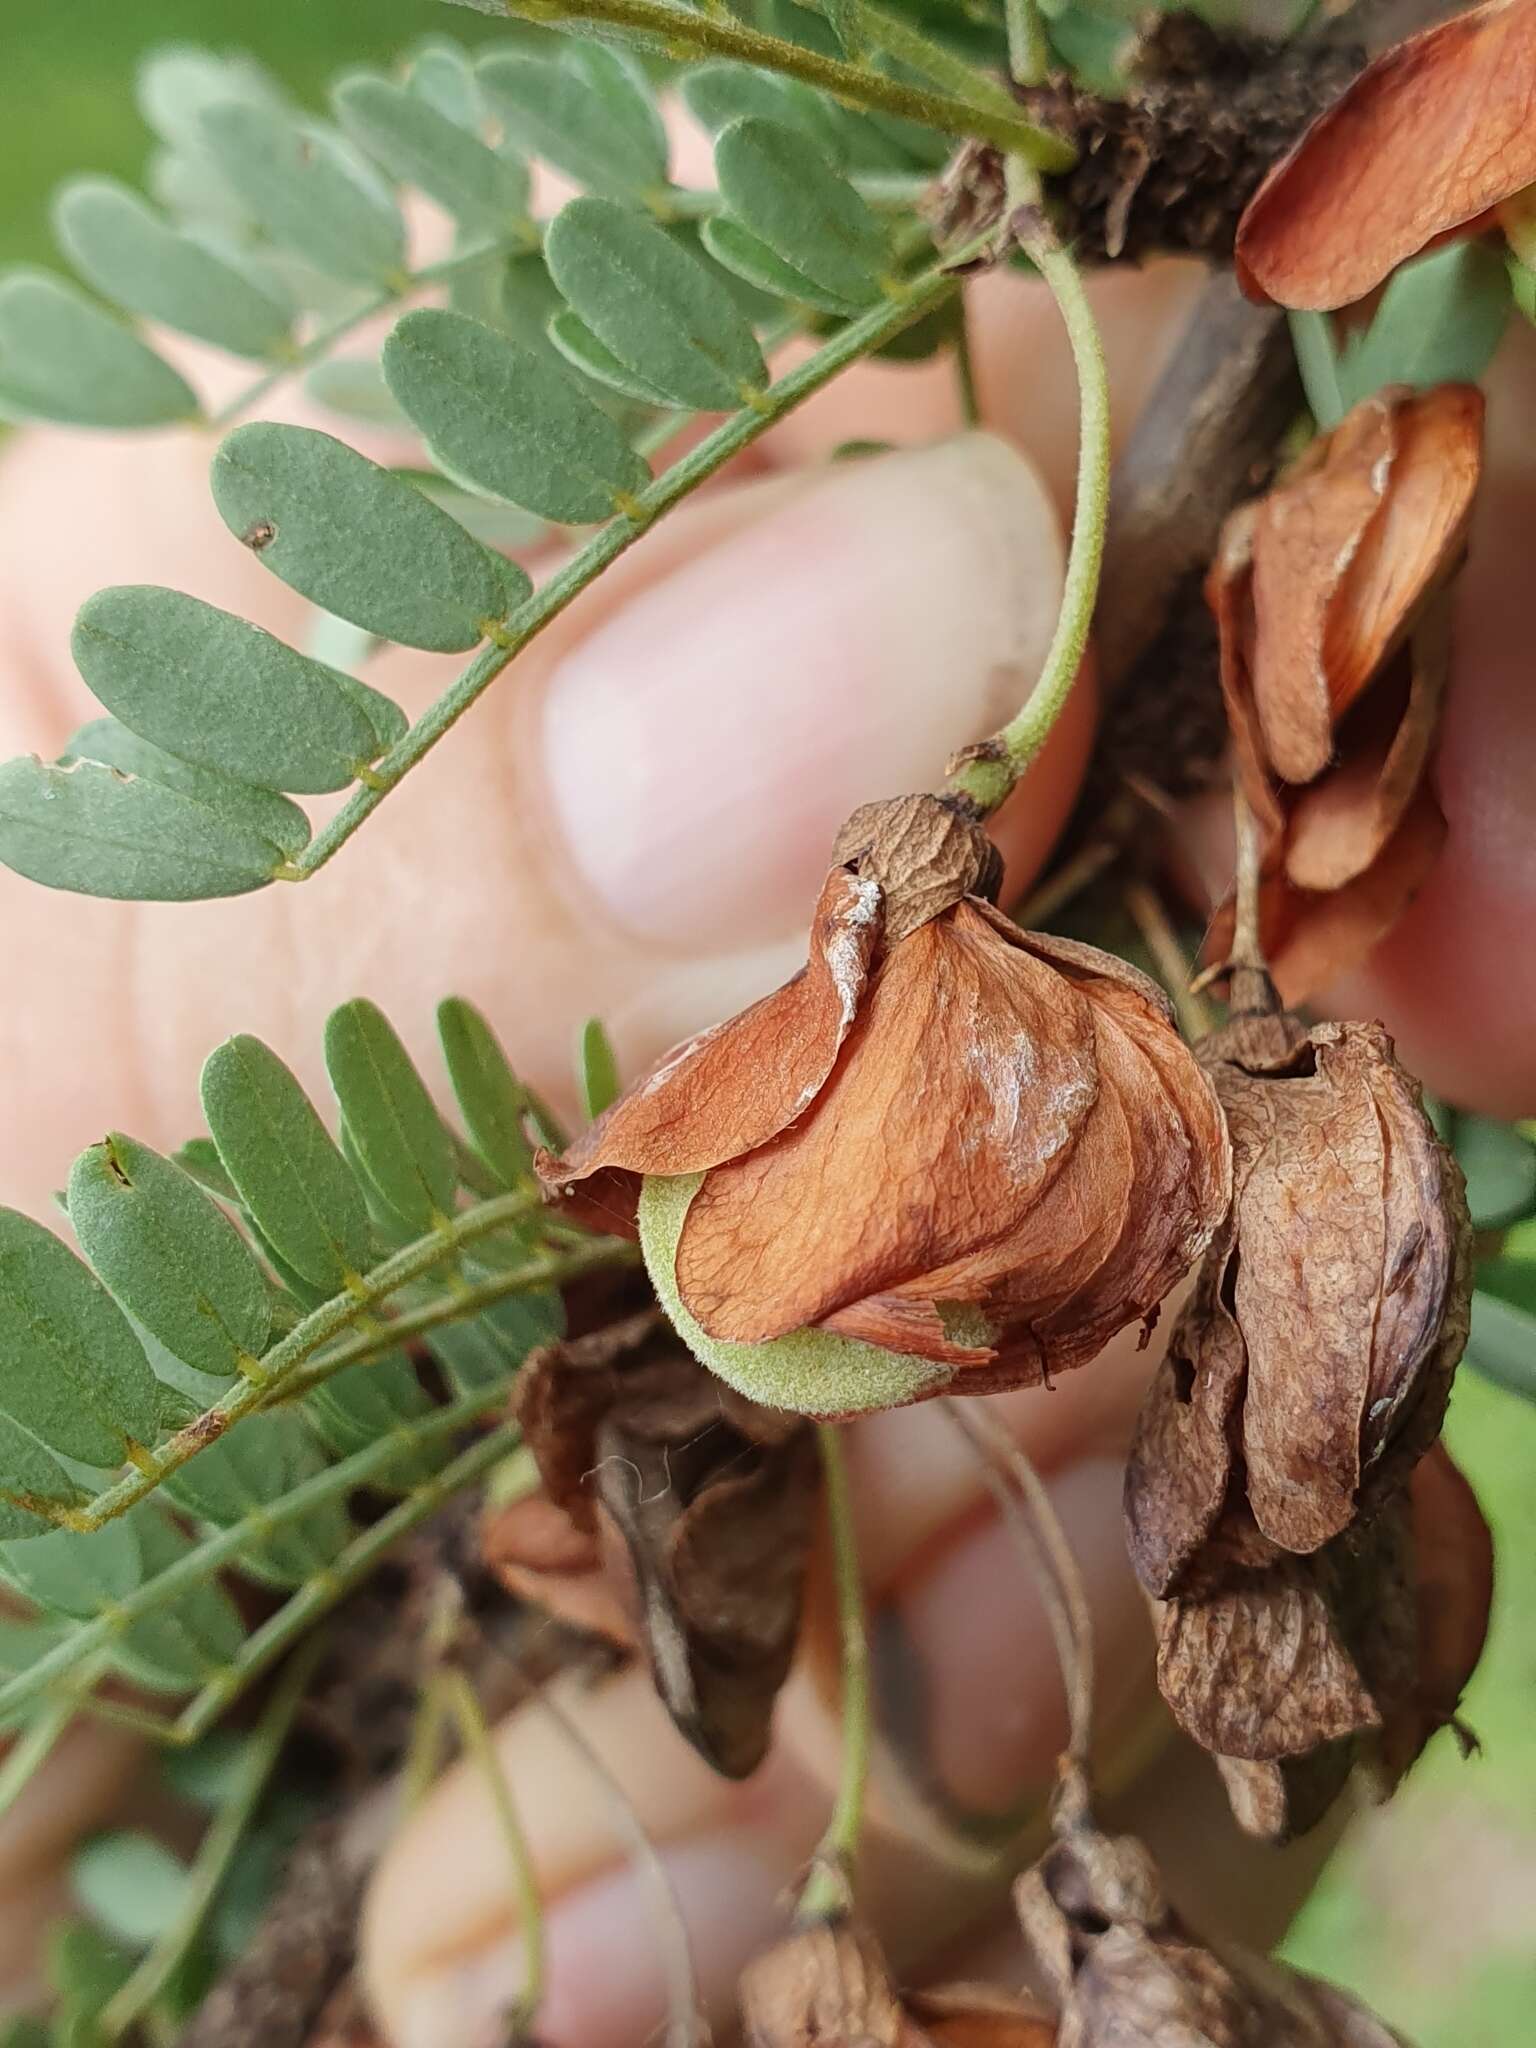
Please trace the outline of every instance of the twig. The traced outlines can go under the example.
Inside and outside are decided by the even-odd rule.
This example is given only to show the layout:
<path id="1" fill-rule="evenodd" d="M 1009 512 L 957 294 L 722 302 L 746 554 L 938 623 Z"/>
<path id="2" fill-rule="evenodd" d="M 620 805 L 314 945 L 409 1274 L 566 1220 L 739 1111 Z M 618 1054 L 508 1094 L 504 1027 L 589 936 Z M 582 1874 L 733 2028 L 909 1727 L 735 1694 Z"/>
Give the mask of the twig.
<path id="1" fill-rule="evenodd" d="M 842 1764 L 833 1812 L 813 1857 L 810 1874 L 799 1898 L 796 1918 L 802 1922 L 836 1918 L 850 1909 L 868 1783 L 872 1721 L 867 1620 L 846 1463 L 838 1424 L 818 1424 L 818 1441 L 825 1473 L 827 1514 L 831 1538 L 841 1647 Z"/>
<path id="2" fill-rule="evenodd" d="M 1212 1020 L 1208 1008 L 1190 985 L 1190 965 L 1157 892 L 1140 880 L 1128 882 L 1124 892 L 1125 904 L 1144 941 L 1177 1012 L 1184 1035 L 1193 1043 L 1209 1034 Z"/>
<path id="3" fill-rule="evenodd" d="M 523 1986 L 509 2013 L 514 2043 L 528 2039 L 544 1994 L 546 1959 L 543 1905 L 530 1845 L 475 1688 L 466 1673 L 455 1668 L 437 1674 L 436 1682 L 457 1725 L 465 1755 L 481 1771 L 511 1863 L 519 1904 L 519 1920 L 523 1951 Z"/>

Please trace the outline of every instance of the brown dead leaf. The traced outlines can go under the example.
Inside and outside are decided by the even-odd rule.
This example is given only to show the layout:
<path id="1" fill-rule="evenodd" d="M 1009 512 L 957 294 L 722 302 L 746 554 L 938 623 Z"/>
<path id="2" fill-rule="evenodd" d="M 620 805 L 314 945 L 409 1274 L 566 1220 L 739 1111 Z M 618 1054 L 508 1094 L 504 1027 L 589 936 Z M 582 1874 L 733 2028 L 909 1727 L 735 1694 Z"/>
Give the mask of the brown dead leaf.
<path id="1" fill-rule="evenodd" d="M 1215 1760 L 1235 1819 L 1244 1832 L 1273 1846 L 1281 1846 L 1309 1832 L 1324 1818 L 1346 1786 L 1355 1767 L 1358 1745 L 1352 1738 L 1322 1745 L 1302 1756 L 1260 1762 L 1219 1756 Z"/>
<path id="2" fill-rule="evenodd" d="M 1497 0 L 1406 40 L 1371 63 L 1268 176 L 1245 211 L 1235 239 L 1238 276 L 1251 296 L 1299 309 L 1330 310 L 1363 297 L 1395 267 L 1447 232 L 1474 223 L 1489 209 L 1536 181 L 1536 132 L 1529 115 L 1536 94 L 1536 7 L 1531 0 Z"/>

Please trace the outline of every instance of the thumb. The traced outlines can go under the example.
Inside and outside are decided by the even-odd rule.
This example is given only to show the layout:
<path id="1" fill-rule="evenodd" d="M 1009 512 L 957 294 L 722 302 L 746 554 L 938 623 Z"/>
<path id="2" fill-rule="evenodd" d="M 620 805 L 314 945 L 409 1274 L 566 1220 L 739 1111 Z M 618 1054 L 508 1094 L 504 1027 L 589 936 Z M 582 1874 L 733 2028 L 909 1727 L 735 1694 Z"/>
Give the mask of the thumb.
<path id="1" fill-rule="evenodd" d="M 932 783 L 951 750 L 994 729 L 1027 691 L 1044 654 L 1061 590 L 1061 534 L 1034 470 L 998 439 L 974 434 L 927 449 L 725 488 L 685 507 L 641 542 L 544 634 L 459 730 L 397 789 L 352 844 L 311 882 L 212 905 L 122 905 L 50 894 L 0 873 L 14 999 L 0 1014 L 0 1064 L 27 1079 L 0 1162 L 0 1198 L 37 1208 L 77 1147 L 117 1124 L 163 1147 L 197 1128 L 196 1073 L 209 1046 L 236 1029 L 268 1038 L 312 1088 L 320 1083 L 318 1022 L 330 1004 L 367 993 L 387 1010 L 430 1073 L 431 1005 L 452 990 L 484 1007 L 530 1081 L 561 1092 L 578 1021 L 604 1014 L 627 1070 L 791 972 L 833 831 L 858 801 Z M 1090 709 L 1080 702 L 1063 723 L 1005 830 L 1019 886 L 1059 831 L 1086 754 Z M 440 660 L 391 649 L 368 675 L 416 714 L 452 673 Z"/>

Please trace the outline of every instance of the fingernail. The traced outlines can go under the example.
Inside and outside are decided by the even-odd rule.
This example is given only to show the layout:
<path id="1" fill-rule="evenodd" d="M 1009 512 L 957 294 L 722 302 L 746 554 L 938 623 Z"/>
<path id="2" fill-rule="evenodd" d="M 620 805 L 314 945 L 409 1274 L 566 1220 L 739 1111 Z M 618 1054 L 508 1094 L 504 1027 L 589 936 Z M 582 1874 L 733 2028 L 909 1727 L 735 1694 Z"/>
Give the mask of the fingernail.
<path id="1" fill-rule="evenodd" d="M 549 1915 L 546 1930 L 546 1994 L 536 2021 L 537 2038 L 549 2048 L 616 2048 L 651 2038 L 667 2016 L 666 1954 L 670 1940 L 658 1923 L 657 1904 L 630 1869 L 598 1877 L 562 1899 Z M 706 2009 L 726 2009 L 736 1977 L 771 1929 L 780 1895 L 794 1873 L 736 1838 L 714 1834 L 667 1851 L 661 1859 L 676 1895 L 697 1972 L 700 2003 Z M 507 2037 L 507 2017 L 526 1981 L 522 1941 L 509 1936 L 421 1982 L 409 1996 L 394 2034 L 400 2048 L 501 2048 Z"/>
<path id="2" fill-rule="evenodd" d="M 993 1519 L 957 1541 L 891 1604 L 880 1664 L 882 1713 L 921 1783 L 964 1812 L 981 1818 L 1004 1811 L 1045 1785 L 1067 1735 L 1064 1685 L 1038 1584 L 1017 1538 L 1003 1520 Z M 1149 1641 L 1145 1609 L 1127 1559 L 1121 1524 L 1122 1466 L 1110 1459 L 1088 1459 L 1050 1479 L 1051 1496 L 1082 1574 L 1094 1622 L 1097 1724 L 1110 1725 L 1147 1674 Z"/>
<path id="3" fill-rule="evenodd" d="M 543 742 L 549 804 L 571 874 L 615 922 L 641 940 L 701 950 L 756 945 L 795 928 L 813 899 L 833 832 L 856 802 L 933 783 L 952 750 L 992 729 L 1014 706 L 1045 652 L 1061 584 L 1061 542 L 1055 514 L 1032 468 L 1002 441 L 978 432 L 928 449 L 830 465 L 815 481 L 633 598 L 578 643 L 551 674 L 543 705 Z"/>

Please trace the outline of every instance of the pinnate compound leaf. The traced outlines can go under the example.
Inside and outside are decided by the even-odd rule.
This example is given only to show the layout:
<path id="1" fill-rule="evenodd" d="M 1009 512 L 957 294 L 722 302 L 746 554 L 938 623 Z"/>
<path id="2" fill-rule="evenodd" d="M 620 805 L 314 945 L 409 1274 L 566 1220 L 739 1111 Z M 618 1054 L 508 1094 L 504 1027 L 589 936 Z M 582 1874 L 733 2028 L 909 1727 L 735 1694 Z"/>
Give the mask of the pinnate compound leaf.
<path id="1" fill-rule="evenodd" d="M 96 290 L 134 312 L 242 356 L 264 358 L 282 349 L 289 337 L 293 313 L 251 277 L 191 237 L 169 226 L 130 188 L 112 179 L 88 177 L 71 181 L 59 193 L 54 206 L 55 229 L 61 245 L 77 270 Z"/>
<path id="2" fill-rule="evenodd" d="M 102 1468 L 123 1460 L 130 1445 L 150 1446 L 158 1435 L 159 1413 L 155 1382 L 142 1348 L 125 1316 L 89 1269 L 52 1233 L 19 1212 L 0 1209 L 0 1410 L 60 1455 Z"/>
<path id="3" fill-rule="evenodd" d="M 402 281 L 405 249 L 403 224 L 386 184 L 354 158 L 331 131 L 260 105 L 227 102 L 210 105 L 201 116 L 201 137 L 223 175 L 273 241 L 295 252 L 326 276 L 359 285 L 393 287 Z"/>
<path id="4" fill-rule="evenodd" d="M 1401 268 L 1392 278 L 1363 337 L 1344 352 L 1340 365 L 1341 395 L 1345 410 L 1388 385 L 1406 383 L 1423 390 L 1445 382 L 1477 382 L 1484 376 L 1502 337 L 1512 305 L 1510 274 L 1501 255 L 1479 240 L 1452 243 Z"/>
<path id="5" fill-rule="evenodd" d="M 728 216 L 716 216 L 704 221 L 699 232 L 704 248 L 721 267 L 757 289 L 779 298 L 840 317 L 852 316 L 862 310 L 861 302 L 831 293 L 803 271 L 785 261 L 756 236 Z"/>
<path id="6" fill-rule="evenodd" d="M 231 1527 L 280 1500 L 327 1467 L 324 1455 L 300 1414 L 290 1409 L 249 1416 L 164 1481 L 163 1492 L 174 1504 L 195 1519 L 219 1528 Z M 240 1552 L 241 1567 L 265 1582 L 283 1587 L 299 1585 L 328 1564 L 348 1541 L 352 1529 L 341 1501 L 324 1502 L 254 1537 Z"/>
<path id="7" fill-rule="evenodd" d="M 62 1466 L 28 1432 L 0 1412 L 0 1543 L 39 1537 L 52 1532 L 54 1526 L 21 1504 L 28 1496 L 72 1504 L 83 1497 Z"/>
<path id="8" fill-rule="evenodd" d="M 224 441 L 214 461 L 211 480 L 215 502 L 227 526 L 273 573 L 324 609 L 387 640 L 436 652 L 467 651 L 531 593 L 531 584 L 520 568 L 489 551 L 411 485 L 328 434 L 304 427 L 262 422 L 240 427 Z"/>
<path id="9" fill-rule="evenodd" d="M 408 1356 L 397 1350 L 371 1362 L 349 1367 L 331 1376 L 306 1397 L 304 1407 L 319 1437 L 337 1457 L 347 1457 L 395 1433 L 401 1437 L 400 1453 L 369 1482 L 384 1489 L 407 1490 L 432 1475 L 452 1455 L 452 1444 L 442 1441 L 421 1446 L 410 1441 L 411 1427 L 435 1409 Z"/>
<path id="10" fill-rule="evenodd" d="M 524 1092 L 487 1020 L 474 1006 L 460 997 L 445 998 L 437 1010 L 438 1031 L 451 1082 L 469 1137 L 478 1155 L 508 1189 L 530 1182 L 531 1152 L 523 1127 Z"/>
<path id="11" fill-rule="evenodd" d="M 452 1140 L 402 1042 L 376 1004 L 359 998 L 332 1012 L 325 1029 L 325 1060 L 348 1135 L 367 1178 L 391 1213 L 412 1231 L 428 1232 L 452 1212 L 457 1186 L 457 1168 Z"/>
<path id="12" fill-rule="evenodd" d="M 88 722 L 72 736 L 60 765 L 68 766 L 79 760 L 97 763 L 176 792 L 211 813 L 210 825 L 215 830 L 220 822 L 270 842 L 284 854 L 294 857 L 304 849 L 311 835 L 308 818 L 300 807 L 284 796 L 182 760 L 136 735 L 110 716 Z"/>
<path id="13" fill-rule="evenodd" d="M 567 50 L 558 60 L 496 52 L 478 62 L 477 75 L 491 107 L 504 123 L 507 146 L 545 160 L 577 183 L 610 196 L 629 197 L 656 192 L 666 185 L 668 157 L 666 134 L 642 75 L 620 55 L 595 44 Z"/>
<path id="14" fill-rule="evenodd" d="M 68 1191 L 69 1218 L 86 1255 L 122 1305 L 180 1362 L 222 1379 L 249 1367 L 265 1350 L 271 1331 L 270 1300 L 260 1267 L 226 1215 L 182 1168 L 130 1137 L 115 1132 L 80 1155 L 71 1172 Z"/>
<path id="15" fill-rule="evenodd" d="M 589 1121 L 595 1121 L 617 1098 L 621 1090 L 615 1055 L 601 1018 L 593 1017 L 586 1020 L 581 1032 L 578 1055 L 579 1083 L 584 1109 Z"/>
<path id="16" fill-rule="evenodd" d="M 296 1079 L 279 1058 L 256 1038 L 241 1034 L 215 1049 L 204 1066 L 201 1082 L 202 1106 L 221 1160 L 264 1240 L 307 1284 L 337 1293 L 370 1264 L 371 1232 L 364 1198 L 355 1178 Z"/>
<path id="17" fill-rule="evenodd" d="M 510 1297 L 473 1318 L 440 1327 L 428 1336 L 427 1345 L 457 1394 L 465 1396 L 495 1388 L 509 1380 L 531 1350 L 565 1334 L 565 1310 L 559 1290 L 553 1288 Z"/>
<path id="18" fill-rule="evenodd" d="M 530 188 L 526 167 L 515 158 L 494 150 L 420 94 L 380 76 L 366 75 L 345 79 L 333 90 L 333 106 L 344 131 L 394 177 L 419 188 L 465 226 L 484 235 L 501 236 L 526 218 Z"/>
<path id="19" fill-rule="evenodd" d="M 15 270 L 0 279 L 0 414 L 99 429 L 144 429 L 197 418 L 199 403 L 189 384 L 129 329 L 63 280 L 43 271 Z"/>
<path id="20" fill-rule="evenodd" d="M 848 302 L 863 306 L 878 300 L 889 261 L 885 234 L 879 219 L 813 140 L 798 129 L 750 115 L 727 126 L 716 140 L 716 166 L 721 193 L 731 217 L 781 259 L 825 291 Z"/>
<path id="21" fill-rule="evenodd" d="M 85 760 L 65 767 L 25 756 L 0 765 L 0 861 L 40 885 L 114 899 L 180 901 L 232 896 L 264 887 L 286 860 L 286 850 L 256 830 L 168 787 Z"/>
<path id="22" fill-rule="evenodd" d="M 191 596 L 157 586 L 126 585 L 98 591 L 79 612 L 70 644 L 80 673 L 101 702 L 131 731 L 181 758 L 267 789 L 309 793 L 343 789 L 381 750 L 380 737 L 361 684 L 300 654 L 262 629 Z"/>
<path id="23" fill-rule="evenodd" d="M 675 404 L 703 410 L 732 410 L 763 388 L 768 376 L 755 336 L 726 287 L 660 227 L 603 198 L 572 200 L 556 217 L 546 233 L 545 256 L 552 277 L 578 317 L 612 355 L 640 379 Z"/>
<path id="24" fill-rule="evenodd" d="M 650 481 L 650 472 L 616 425 L 557 364 L 458 313 L 424 308 L 406 315 L 389 336 L 382 361 L 391 389 L 448 475 L 559 522 L 584 523 L 606 519 Z"/>

